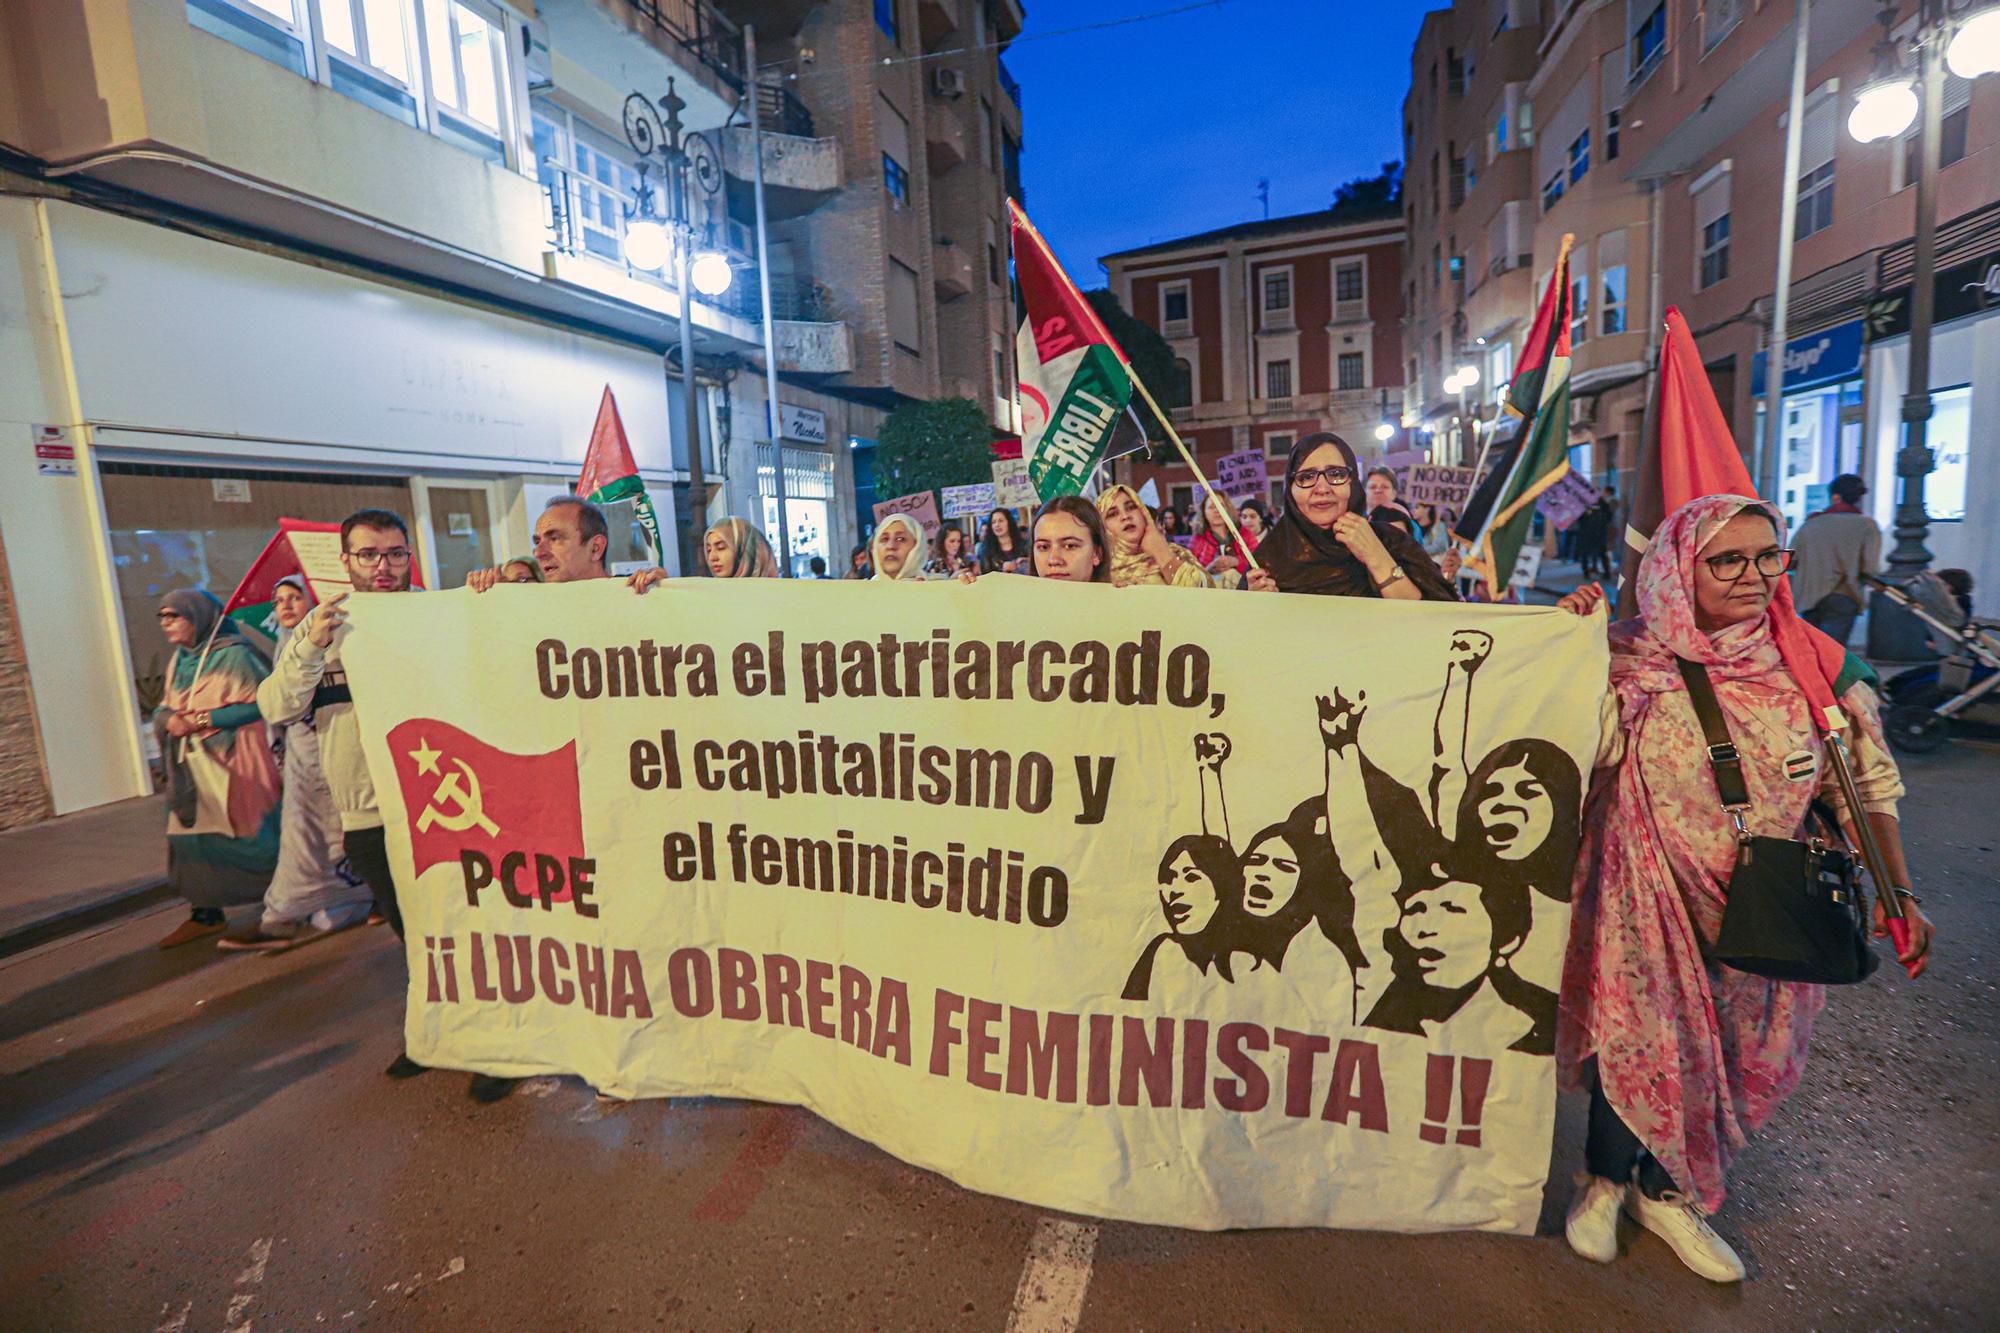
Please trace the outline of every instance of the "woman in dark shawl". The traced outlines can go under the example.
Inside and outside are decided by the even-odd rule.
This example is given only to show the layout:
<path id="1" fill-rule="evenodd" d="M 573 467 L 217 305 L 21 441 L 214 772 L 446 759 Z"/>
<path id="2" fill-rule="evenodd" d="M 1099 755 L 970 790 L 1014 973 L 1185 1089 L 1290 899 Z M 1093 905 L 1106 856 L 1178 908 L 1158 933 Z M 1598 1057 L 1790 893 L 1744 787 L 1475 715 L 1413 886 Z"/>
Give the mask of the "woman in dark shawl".
<path id="1" fill-rule="evenodd" d="M 1285 511 L 1256 550 L 1256 559 L 1271 574 L 1269 581 L 1253 576 L 1253 585 L 1285 592 L 1409 600 L 1457 601 L 1455 592 L 1420 545 L 1403 530 L 1386 522 L 1373 524 L 1362 514 L 1362 476 L 1352 448 L 1337 434 L 1320 432 L 1304 436 L 1291 450 L 1285 471 Z"/>

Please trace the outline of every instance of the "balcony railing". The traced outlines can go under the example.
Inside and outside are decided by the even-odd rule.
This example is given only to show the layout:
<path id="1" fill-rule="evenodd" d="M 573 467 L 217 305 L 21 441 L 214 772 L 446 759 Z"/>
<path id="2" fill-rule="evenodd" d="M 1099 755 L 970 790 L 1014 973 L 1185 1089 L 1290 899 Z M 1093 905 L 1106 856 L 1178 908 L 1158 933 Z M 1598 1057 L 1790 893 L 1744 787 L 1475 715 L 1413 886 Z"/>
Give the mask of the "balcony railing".
<path id="1" fill-rule="evenodd" d="M 788 87 L 759 81 L 757 88 L 757 98 L 761 127 L 764 131 L 803 138 L 815 138 L 813 117 L 801 100 Z"/>
<path id="2" fill-rule="evenodd" d="M 740 30 L 701 0 L 626 0 L 629 5 L 677 44 L 689 51 L 733 89 L 740 92 L 744 86 L 743 73 L 745 55 Z"/>
<path id="3" fill-rule="evenodd" d="M 1023 105 L 1020 85 L 1010 72 L 1002 59 L 997 59 L 998 80 L 1002 88 L 1018 109 Z"/>

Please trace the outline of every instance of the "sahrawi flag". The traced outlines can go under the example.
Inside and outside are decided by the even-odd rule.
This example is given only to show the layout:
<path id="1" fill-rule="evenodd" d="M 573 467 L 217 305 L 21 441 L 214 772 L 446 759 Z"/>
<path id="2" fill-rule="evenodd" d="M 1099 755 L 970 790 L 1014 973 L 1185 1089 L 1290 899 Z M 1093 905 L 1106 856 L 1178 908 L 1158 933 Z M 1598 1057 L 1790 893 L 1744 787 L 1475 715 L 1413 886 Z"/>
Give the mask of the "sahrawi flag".
<path id="1" fill-rule="evenodd" d="M 1033 485 L 1041 499 L 1080 492 L 1103 455 L 1115 424 L 1131 399 L 1133 379 L 1128 360 L 1020 208 L 1008 200 L 1017 281 L 1022 295 L 1023 319 L 1017 334 L 1018 398 L 1023 453 Z"/>
<path id="2" fill-rule="evenodd" d="M 657 517 L 638 471 L 609 385 L 605 387 L 577 486 L 577 495 L 597 506 L 629 499 L 634 501 L 635 515 L 645 530 L 657 557 L 665 559 Z"/>
<path id="3" fill-rule="evenodd" d="M 1474 548 L 1469 564 L 1483 575 L 1494 598 L 1507 586 L 1531 523 L 1536 499 L 1569 472 L 1568 459 L 1571 295 L 1568 262 L 1571 237 L 1566 236 L 1507 394 L 1507 410 L 1521 419 L 1519 428 L 1468 501 L 1454 534 Z"/>

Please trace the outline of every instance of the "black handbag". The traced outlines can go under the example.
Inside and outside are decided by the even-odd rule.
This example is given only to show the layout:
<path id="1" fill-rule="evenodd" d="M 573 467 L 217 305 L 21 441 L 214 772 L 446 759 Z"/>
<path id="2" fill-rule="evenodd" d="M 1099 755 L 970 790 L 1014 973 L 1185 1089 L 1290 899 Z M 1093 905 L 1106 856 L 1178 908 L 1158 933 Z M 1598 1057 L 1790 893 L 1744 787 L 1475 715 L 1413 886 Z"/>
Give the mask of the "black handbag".
<path id="1" fill-rule="evenodd" d="M 1830 811 L 1816 800 L 1808 812 L 1806 840 L 1754 836 L 1744 820 L 1751 805 L 1741 763 L 1703 665 L 1676 659 L 1703 733 L 1722 806 L 1735 826 L 1738 849 L 1721 926 L 1709 956 L 1715 961 L 1751 974 L 1779 980 L 1825 984 L 1851 984 L 1869 977 L 1878 962 L 1869 944 L 1857 859 L 1847 846 Z"/>

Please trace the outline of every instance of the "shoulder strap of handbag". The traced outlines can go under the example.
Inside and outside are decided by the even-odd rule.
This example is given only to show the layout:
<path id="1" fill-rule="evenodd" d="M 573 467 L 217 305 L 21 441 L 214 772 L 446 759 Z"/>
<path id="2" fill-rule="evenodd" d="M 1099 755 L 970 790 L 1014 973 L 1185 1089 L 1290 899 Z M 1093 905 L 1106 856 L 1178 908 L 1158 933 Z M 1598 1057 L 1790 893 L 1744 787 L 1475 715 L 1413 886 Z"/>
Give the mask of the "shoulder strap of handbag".
<path id="1" fill-rule="evenodd" d="M 1751 804 L 1739 753 L 1732 740 L 1705 668 L 1702 664 L 1676 657 L 1676 662 L 1689 694 L 1692 706 L 1707 743 L 1707 756 L 1714 773 L 1722 805 L 1727 810 L 1738 812 L 1748 809 Z"/>

